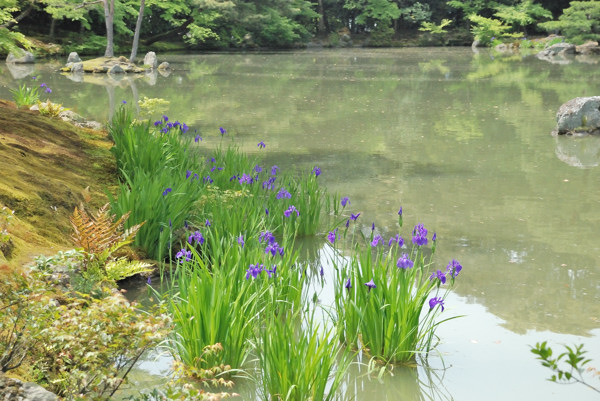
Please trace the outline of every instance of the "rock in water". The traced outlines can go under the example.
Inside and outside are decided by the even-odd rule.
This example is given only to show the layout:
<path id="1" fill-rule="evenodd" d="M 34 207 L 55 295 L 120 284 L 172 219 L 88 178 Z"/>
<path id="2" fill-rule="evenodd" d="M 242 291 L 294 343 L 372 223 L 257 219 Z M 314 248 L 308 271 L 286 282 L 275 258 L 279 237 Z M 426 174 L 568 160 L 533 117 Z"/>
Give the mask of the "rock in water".
<path id="1" fill-rule="evenodd" d="M 586 133 L 597 132 L 600 128 L 600 96 L 582 97 L 575 98 L 563 104 L 559 109 L 557 113 L 557 126 L 556 133 L 561 134 Z"/>
<path id="2" fill-rule="evenodd" d="M 30 52 L 24 50 L 16 54 L 12 52 L 10 52 L 6 60 L 6 63 L 12 63 L 21 64 L 34 63 L 35 59 L 34 55 Z"/>
<path id="3" fill-rule="evenodd" d="M 77 53 L 78 52 L 71 52 L 68 57 L 67 63 L 78 63 L 83 62 Z"/>
<path id="4" fill-rule="evenodd" d="M 146 54 L 144 58 L 144 65 L 148 66 L 153 70 L 157 69 L 158 61 L 157 63 L 157 58 L 155 53 L 151 51 Z"/>

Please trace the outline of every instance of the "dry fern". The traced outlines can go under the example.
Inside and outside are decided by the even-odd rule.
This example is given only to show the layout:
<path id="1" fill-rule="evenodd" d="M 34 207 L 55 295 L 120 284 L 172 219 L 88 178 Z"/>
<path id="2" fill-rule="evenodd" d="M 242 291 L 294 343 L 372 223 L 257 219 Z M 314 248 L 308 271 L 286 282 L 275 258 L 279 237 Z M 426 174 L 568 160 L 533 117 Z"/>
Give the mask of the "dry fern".
<path id="1" fill-rule="evenodd" d="M 71 237 L 76 247 L 82 248 L 88 257 L 87 263 L 95 258 L 104 263 L 107 261 L 111 254 L 120 248 L 133 242 L 136 234 L 143 223 L 135 225 L 124 231 L 123 226 L 129 216 L 128 212 L 114 222 L 115 216 L 109 213 L 109 206 L 108 202 L 97 211 L 95 216 L 87 213 L 82 202 L 78 207 L 75 208 L 70 220 L 73 229 L 73 233 Z"/>

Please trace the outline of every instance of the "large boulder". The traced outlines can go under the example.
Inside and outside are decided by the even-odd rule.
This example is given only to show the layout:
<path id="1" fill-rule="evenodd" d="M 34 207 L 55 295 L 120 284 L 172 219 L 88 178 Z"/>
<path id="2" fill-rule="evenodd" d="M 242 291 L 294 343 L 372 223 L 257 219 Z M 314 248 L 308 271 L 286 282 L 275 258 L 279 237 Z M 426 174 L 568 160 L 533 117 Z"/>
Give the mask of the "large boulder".
<path id="1" fill-rule="evenodd" d="M 589 41 L 581 45 L 577 46 L 576 47 L 576 51 L 578 54 L 589 55 L 599 55 L 600 53 L 600 47 L 597 41 Z"/>
<path id="2" fill-rule="evenodd" d="M 561 134 L 585 133 L 598 132 L 600 128 L 600 96 L 582 97 L 575 98 L 563 104 L 559 109 L 556 116 L 557 120 L 557 124 L 556 133 Z"/>
<path id="3" fill-rule="evenodd" d="M 22 51 L 16 54 L 12 52 L 11 51 L 7 57 L 6 62 L 7 63 L 24 64 L 33 63 L 35 62 L 35 58 L 33 54 L 30 52 L 22 50 Z"/>
<path id="4" fill-rule="evenodd" d="M 71 52 L 68 57 L 67 63 L 78 63 L 82 62 L 82 61 L 77 52 Z"/>
<path id="5" fill-rule="evenodd" d="M 563 64 L 567 64 L 571 62 L 572 57 L 568 57 L 576 54 L 576 46 L 565 42 L 557 43 L 537 53 L 536 56 L 538 59 L 546 61 L 553 63 Z"/>
<path id="6" fill-rule="evenodd" d="M 156 70 L 158 65 L 158 63 L 156 55 L 154 52 L 150 51 L 145 55 L 144 60 L 143 62 L 145 66 L 149 66 L 152 70 Z"/>
<path id="7" fill-rule="evenodd" d="M 59 399 L 56 395 L 46 390 L 37 384 L 29 382 L 25 383 L 17 379 L 10 378 L 1 373 L 0 374 L 0 400 L 29 401 L 58 401 Z"/>

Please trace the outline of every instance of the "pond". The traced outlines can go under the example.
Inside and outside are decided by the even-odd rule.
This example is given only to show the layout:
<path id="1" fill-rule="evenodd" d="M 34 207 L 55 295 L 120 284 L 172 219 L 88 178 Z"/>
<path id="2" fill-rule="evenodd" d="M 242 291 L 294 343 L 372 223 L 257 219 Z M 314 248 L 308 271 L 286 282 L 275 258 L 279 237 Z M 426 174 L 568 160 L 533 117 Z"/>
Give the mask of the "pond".
<path id="1" fill-rule="evenodd" d="M 15 78 L 4 64 L 0 66 L 0 97 L 10 98 L 9 90 L 37 75 L 53 89 L 50 99 L 98 121 L 106 121 L 115 105 L 144 97 L 169 99 L 170 104 L 159 111 L 186 124 L 203 137 L 202 146 L 212 147 L 220 142 L 219 126 L 229 131 L 223 141 L 235 141 L 246 153 L 257 154 L 284 169 L 309 170 L 319 165 L 326 188 L 350 199 L 352 212 L 361 212 L 362 224 L 370 229 L 372 221 L 383 235 L 395 234 L 398 207 L 404 207 L 405 235 L 416 222 L 438 233 L 437 261 L 441 269 L 454 257 L 465 267 L 453 294 L 447 300 L 444 316 L 465 315 L 442 325 L 437 332 L 442 342 L 428 360 L 431 369 L 398 369 L 380 381 L 363 377 L 357 371 L 344 383 L 348 395 L 358 400 L 467 400 L 596 399 L 598 395 L 581 385 L 562 386 L 546 381 L 550 374 L 530 353 L 530 346 L 545 339 L 559 352 L 562 344 L 584 344 L 595 367 L 600 364 L 600 137 L 568 138 L 550 136 L 558 106 L 574 97 L 599 95 L 600 70 L 588 60 L 574 60 L 568 64 L 553 64 L 528 56 L 502 56 L 485 50 L 424 48 L 373 50 L 359 49 L 295 51 L 296 52 L 180 55 L 159 56 L 159 61 L 168 60 L 174 69 L 168 76 L 128 77 L 87 77 L 80 83 L 56 72 L 61 62 L 37 63 L 27 77 Z M 325 266 L 328 250 L 323 241 L 313 253 Z M 148 360 L 138 375 L 161 371 Z M 256 144 L 262 140 L 267 146 L 261 151 Z"/>

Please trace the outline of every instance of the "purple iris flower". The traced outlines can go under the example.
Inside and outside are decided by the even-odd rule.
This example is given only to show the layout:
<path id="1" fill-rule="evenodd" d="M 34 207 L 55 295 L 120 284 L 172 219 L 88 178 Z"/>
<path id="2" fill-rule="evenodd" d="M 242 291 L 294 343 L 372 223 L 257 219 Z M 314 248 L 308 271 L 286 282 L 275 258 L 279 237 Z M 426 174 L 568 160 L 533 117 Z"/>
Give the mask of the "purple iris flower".
<path id="1" fill-rule="evenodd" d="M 178 263 L 180 263 L 184 261 L 190 261 L 191 259 L 191 251 L 182 249 L 176 254 L 176 258 L 178 259 Z"/>
<path id="2" fill-rule="evenodd" d="M 162 195 L 165 196 L 172 191 L 172 188 L 168 187 L 170 188 L 166 188 L 163 192 Z"/>
<path id="3" fill-rule="evenodd" d="M 414 262 L 413 261 L 409 259 L 408 255 L 405 253 L 398 259 L 397 263 L 397 267 L 400 268 L 404 269 L 411 268 L 414 266 Z"/>
<path id="4" fill-rule="evenodd" d="M 402 237 L 401 238 L 399 234 L 394 235 L 396 236 L 390 238 L 388 242 L 388 246 L 390 246 L 394 243 L 397 243 L 399 247 L 402 247 L 404 245 L 404 241 Z"/>
<path id="5" fill-rule="evenodd" d="M 243 235 L 240 235 L 237 239 L 238 244 L 240 244 L 243 249 L 245 244 L 245 243 Z"/>
<path id="6" fill-rule="evenodd" d="M 200 141 L 202 141 L 202 139 L 200 135 L 196 135 L 194 141 L 195 139 L 196 144 L 197 143 Z"/>
<path id="7" fill-rule="evenodd" d="M 444 310 L 444 300 L 440 297 L 434 297 L 429 300 L 429 303 L 430 309 L 433 309 L 435 306 L 440 305 L 443 312 Z"/>
<path id="8" fill-rule="evenodd" d="M 205 239 L 200 231 L 195 231 L 195 232 L 191 234 L 188 238 L 188 243 L 191 244 L 192 244 L 193 241 L 196 241 L 196 243 L 201 245 L 204 244 L 205 240 Z"/>
<path id="9" fill-rule="evenodd" d="M 323 266 L 321 266 L 319 272 L 320 276 L 323 277 L 324 275 L 324 270 Z"/>
<path id="10" fill-rule="evenodd" d="M 289 218 L 294 211 L 298 217 L 299 215 L 299 211 L 295 208 L 296 207 L 292 205 L 285 211 L 284 212 L 284 216 Z"/>
<path id="11" fill-rule="evenodd" d="M 284 256 L 284 248 L 279 246 L 280 245 L 276 242 L 270 242 L 265 249 L 265 253 L 271 253 L 272 256 L 275 256 L 278 252 L 280 256 Z"/>
<path id="12" fill-rule="evenodd" d="M 273 165 L 271 168 L 271 175 L 275 175 L 277 174 L 277 170 L 279 170 L 279 167 L 277 165 Z"/>
<path id="13" fill-rule="evenodd" d="M 257 164 L 254 168 L 254 171 L 257 173 L 259 173 L 263 171 L 262 167 L 261 167 L 258 165 Z"/>
<path id="14" fill-rule="evenodd" d="M 372 289 L 376 288 L 376 286 L 372 278 L 369 282 L 368 282 L 364 284 L 368 287 L 369 293 Z"/>
<path id="15" fill-rule="evenodd" d="M 276 199 L 280 199 L 285 198 L 291 199 L 291 195 L 285 188 L 281 188 L 276 195 Z"/>
<path id="16" fill-rule="evenodd" d="M 432 273 L 429 279 L 431 281 L 437 278 L 438 279 L 439 279 L 442 284 L 445 284 L 446 282 L 446 276 L 441 270 L 437 270 L 437 272 L 436 273 Z"/>
<path id="17" fill-rule="evenodd" d="M 349 198 L 347 197 L 343 197 L 341 200 L 341 204 L 344 208 L 349 202 L 350 204 Z"/>
<path id="18" fill-rule="evenodd" d="M 312 171 L 312 173 L 314 173 L 317 178 L 321 173 L 321 169 L 319 167 L 315 166 Z"/>
<path id="19" fill-rule="evenodd" d="M 211 226 L 211 222 L 207 219 L 205 221 L 205 225 L 206 227 L 210 227 Z"/>
<path id="20" fill-rule="evenodd" d="M 207 175 L 207 176 L 203 178 L 204 183 L 205 182 L 212 183 L 214 182 L 212 178 L 211 179 L 210 175 Z"/>
<path id="21" fill-rule="evenodd" d="M 345 227 L 348 228 L 349 228 L 350 220 L 351 219 L 347 219 L 346 224 L 345 222 Z"/>
<path id="22" fill-rule="evenodd" d="M 329 242 L 333 245 L 335 242 L 337 235 L 336 235 L 337 230 L 336 228 L 333 232 L 329 232 L 327 237 Z"/>
<path id="23" fill-rule="evenodd" d="M 227 130 L 222 127 L 219 128 L 221 135 L 223 135 L 227 133 Z"/>
<path id="24" fill-rule="evenodd" d="M 360 215 L 362 213 L 359 213 L 355 214 L 351 214 L 350 218 L 352 221 L 356 221 L 356 220 Z"/>
<path id="25" fill-rule="evenodd" d="M 371 245 L 372 247 L 376 247 L 381 243 L 383 242 L 383 238 L 380 234 L 376 235 L 372 241 Z"/>
<path id="26" fill-rule="evenodd" d="M 254 180 L 251 176 L 245 173 L 243 173 L 241 178 L 239 178 L 239 183 L 242 184 L 246 183 L 247 184 L 252 184 Z"/>
<path id="27" fill-rule="evenodd" d="M 248 269 L 247 269 L 245 277 L 247 281 L 251 275 L 254 279 L 255 278 L 263 271 L 264 266 L 261 264 L 262 265 L 256 264 L 257 265 L 250 264 Z"/>
<path id="28" fill-rule="evenodd" d="M 417 245 L 420 246 L 427 245 L 428 242 L 427 235 L 428 232 L 426 228 L 424 228 L 423 224 L 417 224 L 414 228 L 412 242 Z"/>
<path id="29" fill-rule="evenodd" d="M 186 179 L 187 179 L 191 176 L 192 172 L 193 171 L 187 170 L 186 171 Z"/>
<path id="30" fill-rule="evenodd" d="M 261 141 L 256 145 L 261 149 L 266 147 L 266 146 L 264 142 L 262 141 Z"/>
<path id="31" fill-rule="evenodd" d="M 345 287 L 348 291 L 352 288 L 351 281 L 351 280 L 349 277 L 346 282 Z"/>
<path id="32" fill-rule="evenodd" d="M 275 241 L 275 236 L 269 231 L 263 231 L 265 232 L 261 232 L 259 236 L 259 243 L 264 241 L 268 243 L 274 243 Z"/>
<path id="33" fill-rule="evenodd" d="M 269 278 L 276 275 L 276 270 L 277 266 L 275 265 L 274 264 L 272 269 L 265 269 L 265 270 L 267 273 Z"/>
<path id="34" fill-rule="evenodd" d="M 273 185 L 276 179 L 276 177 L 270 177 L 268 180 L 263 182 L 262 184 L 262 188 L 266 190 L 272 190 L 274 187 L 274 185 Z"/>
<path id="35" fill-rule="evenodd" d="M 456 260 L 454 259 L 447 265 L 446 269 L 449 274 L 453 277 L 455 277 L 459 274 L 462 269 L 462 265 Z"/>

